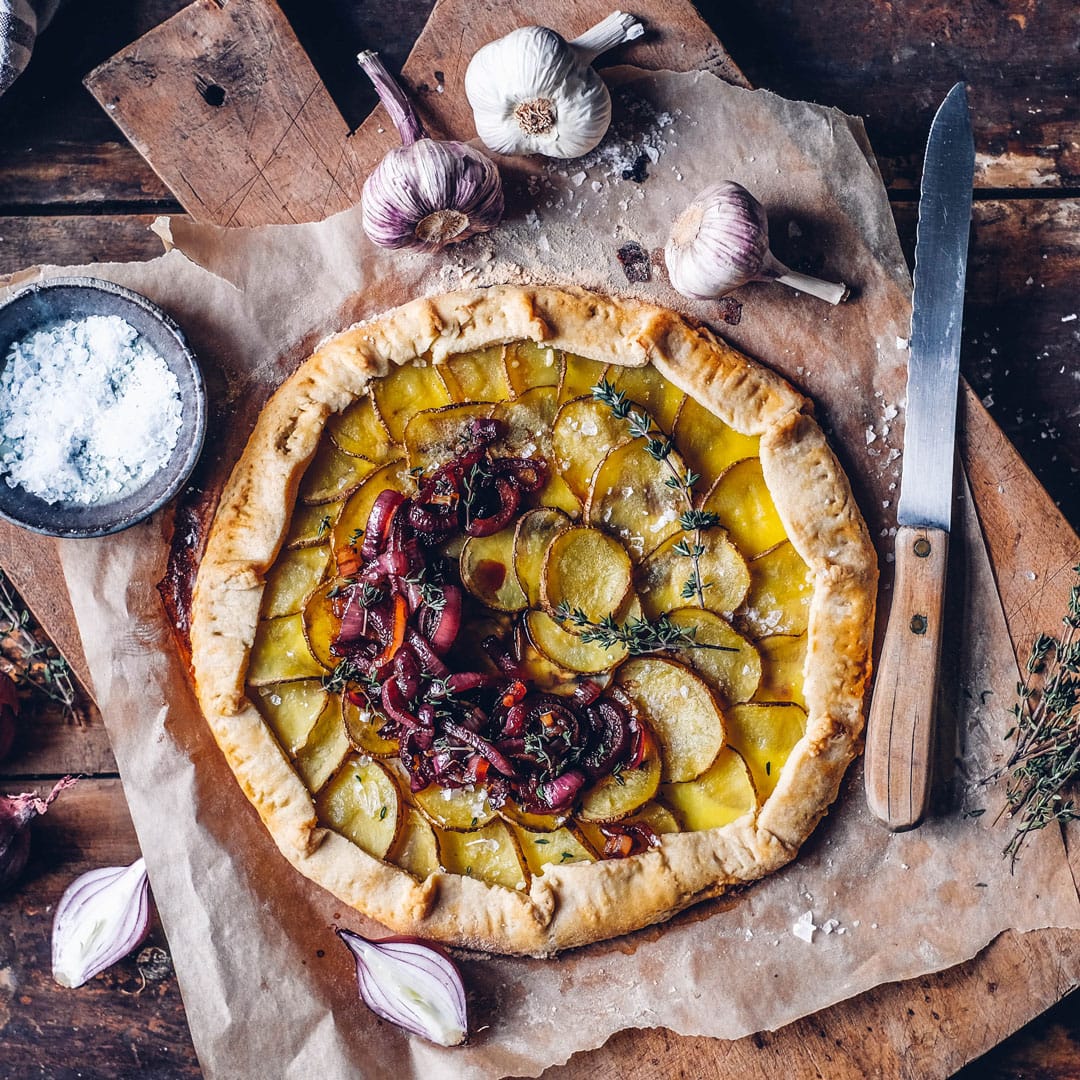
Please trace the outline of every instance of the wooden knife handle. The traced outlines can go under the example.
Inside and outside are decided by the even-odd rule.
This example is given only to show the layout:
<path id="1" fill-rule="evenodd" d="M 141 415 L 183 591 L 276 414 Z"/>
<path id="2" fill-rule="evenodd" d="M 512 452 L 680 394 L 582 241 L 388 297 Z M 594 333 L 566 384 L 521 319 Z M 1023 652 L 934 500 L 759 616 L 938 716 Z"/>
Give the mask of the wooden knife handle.
<path id="1" fill-rule="evenodd" d="M 892 831 L 915 828 L 922 819 L 928 806 L 934 750 L 934 726 L 948 551 L 948 532 L 939 529 L 905 526 L 898 530 L 895 545 L 895 578 L 893 599 L 869 709 L 865 756 L 865 790 L 870 811 Z"/>

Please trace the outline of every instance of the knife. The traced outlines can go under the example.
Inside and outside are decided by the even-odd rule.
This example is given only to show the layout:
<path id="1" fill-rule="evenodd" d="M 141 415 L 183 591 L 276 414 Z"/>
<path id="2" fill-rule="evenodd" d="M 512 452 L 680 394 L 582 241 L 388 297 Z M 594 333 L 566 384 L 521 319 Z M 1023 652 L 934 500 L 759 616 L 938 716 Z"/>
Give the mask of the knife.
<path id="1" fill-rule="evenodd" d="M 869 711 L 865 755 L 865 790 L 870 811 L 891 830 L 902 831 L 919 825 L 929 802 L 934 744 L 934 727 L 953 487 L 954 445 L 962 316 L 974 170 L 974 147 L 964 83 L 957 83 L 942 103 L 931 126 L 923 169 L 915 257 L 913 305 L 909 351 L 905 442 L 895 550 L 895 576 L 893 597 Z"/>

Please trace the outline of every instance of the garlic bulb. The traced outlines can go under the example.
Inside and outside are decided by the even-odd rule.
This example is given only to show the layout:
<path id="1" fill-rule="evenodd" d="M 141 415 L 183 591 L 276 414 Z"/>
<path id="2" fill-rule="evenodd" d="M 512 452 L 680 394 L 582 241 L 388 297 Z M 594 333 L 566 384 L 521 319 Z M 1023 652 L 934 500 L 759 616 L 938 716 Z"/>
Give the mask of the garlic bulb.
<path id="1" fill-rule="evenodd" d="M 643 34 L 643 27 L 633 16 L 616 11 L 584 34 L 568 42 L 553 30 L 535 26 L 522 27 L 482 47 L 473 57 L 466 71 L 465 88 L 480 139 L 493 151 L 508 154 L 540 154 L 561 158 L 575 158 L 593 149 L 602 139 L 611 121 L 611 98 L 607 87 L 591 65 L 599 54 Z"/>
<path id="2" fill-rule="evenodd" d="M 504 199 L 499 171 L 493 161 L 479 150 L 458 141 L 436 141 L 425 136 L 416 113 L 402 91 L 373 51 L 359 53 L 358 62 L 372 81 L 403 142 L 402 147 L 389 152 L 366 180 L 362 194 L 362 225 L 367 236 L 380 247 L 435 250 L 494 228 L 503 217 Z"/>
<path id="3" fill-rule="evenodd" d="M 777 281 L 835 304 L 847 298 L 849 291 L 846 285 L 829 283 L 791 270 L 778 261 L 769 250 L 767 216 L 763 206 L 743 187 L 731 180 L 706 187 L 675 221 L 664 253 L 671 284 L 679 293 L 692 299 L 711 299 L 719 297 L 751 281 Z"/>

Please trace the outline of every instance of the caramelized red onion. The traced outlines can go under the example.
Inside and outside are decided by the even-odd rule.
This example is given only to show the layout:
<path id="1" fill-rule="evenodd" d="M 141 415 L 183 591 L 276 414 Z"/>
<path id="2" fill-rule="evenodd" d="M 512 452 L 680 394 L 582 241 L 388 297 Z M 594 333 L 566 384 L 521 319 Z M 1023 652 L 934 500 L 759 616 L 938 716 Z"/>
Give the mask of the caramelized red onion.
<path id="1" fill-rule="evenodd" d="M 414 792 L 434 782 L 449 788 L 483 782 L 494 806 L 512 796 L 524 809 L 544 813 L 568 810 L 585 786 L 644 752 L 634 721 L 620 702 L 602 697 L 602 686 L 590 680 L 580 683 L 571 697 L 539 692 L 528 685 L 517 650 L 494 636 L 480 643 L 498 672 L 456 671 L 449 660 L 464 618 L 465 593 L 435 546 L 457 532 L 483 537 L 506 527 L 518 512 L 524 495 L 541 487 L 546 479 L 546 464 L 528 459 L 490 457 L 487 447 L 505 431 L 500 421 L 473 420 L 461 454 L 421 482 L 419 493 L 410 499 L 393 490 L 382 491 L 372 505 L 351 575 L 338 588 L 332 604 L 342 623 L 331 650 L 352 663 L 356 673 L 346 690 L 351 701 L 373 707 L 385 718 L 379 734 L 396 740 Z"/>

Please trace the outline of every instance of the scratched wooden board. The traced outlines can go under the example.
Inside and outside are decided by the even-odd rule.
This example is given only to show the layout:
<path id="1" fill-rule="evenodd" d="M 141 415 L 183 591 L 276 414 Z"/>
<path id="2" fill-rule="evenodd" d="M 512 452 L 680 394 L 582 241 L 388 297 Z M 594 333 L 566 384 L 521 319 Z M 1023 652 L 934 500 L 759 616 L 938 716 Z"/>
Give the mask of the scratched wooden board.
<path id="1" fill-rule="evenodd" d="M 223 9 L 210 1 L 193 5 L 95 73 L 88 83 L 170 187 L 196 220 L 271 221 L 304 220 L 324 203 L 328 213 L 344 195 L 330 180 L 350 147 L 360 177 L 391 142 L 384 118 L 376 116 L 349 142 L 333 107 L 308 77 L 314 74 L 276 8 L 249 0 L 235 0 Z M 574 1057 L 566 1075 L 595 1071 L 603 1075 L 774 1076 L 780 1067 L 796 1076 L 945 1075 L 984 1051 L 1055 1001 L 1080 978 L 1080 935 L 1051 931 L 1025 935 L 1005 934 L 973 961 L 935 976 L 880 988 L 775 1033 L 729 1043 L 677 1037 L 660 1031 L 623 1032 L 598 1051 Z M 978 505 L 1014 640 L 1021 643 L 1035 626 L 1050 627 L 1058 620 L 1080 544 L 969 390 L 962 399 L 963 457 Z M 442 0 L 404 69 L 432 129 L 449 132 L 460 119 L 444 103 L 459 100 L 463 61 L 477 45 L 524 21 L 565 25 L 565 8 L 551 0 L 501 6 Z M 665 4 L 662 23 L 650 21 L 655 43 L 623 49 L 618 58 L 644 66 L 683 69 L 706 65 L 733 81 L 743 81 L 717 41 L 688 4 Z M 282 203 L 272 180 L 264 192 L 258 176 L 277 176 L 287 160 L 313 186 L 282 191 L 296 202 Z M 214 131 L 213 166 L 194 172 L 200 136 Z M 583 28 L 608 13 L 605 4 L 576 4 L 573 14 Z M 276 43 L 274 50 L 252 48 L 239 31 L 256 29 Z M 328 126 L 313 140 L 305 137 L 310 119 L 329 113 Z M 279 84 L 273 95 L 256 96 L 250 86 Z M 227 138 L 255 139 L 260 141 L 227 146 Z M 179 95 L 187 108 L 174 108 L 170 99 Z M 143 60 L 153 64 L 154 77 L 148 80 Z M 1034 560 L 1038 565 L 1034 582 L 1027 575 Z M 440 71 L 446 92 L 436 96 Z M 1039 537 L 1035 554 L 1029 546 L 1033 533 Z M 163 129 L 166 116 L 180 128 Z M 283 84 L 293 78 L 300 91 Z"/>

